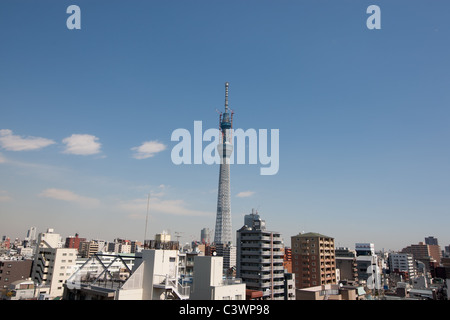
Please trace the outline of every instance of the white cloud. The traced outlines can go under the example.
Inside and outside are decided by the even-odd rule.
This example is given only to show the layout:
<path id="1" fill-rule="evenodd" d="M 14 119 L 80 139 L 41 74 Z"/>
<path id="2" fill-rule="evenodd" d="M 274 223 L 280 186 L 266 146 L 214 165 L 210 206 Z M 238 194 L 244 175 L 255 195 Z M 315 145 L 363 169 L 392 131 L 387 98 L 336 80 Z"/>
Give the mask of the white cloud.
<path id="1" fill-rule="evenodd" d="M 64 151 L 64 153 L 79 155 L 89 155 L 96 154 L 100 153 L 101 144 L 96 141 L 100 138 L 87 134 L 73 134 L 69 137 L 63 139 L 63 143 L 66 144 L 66 148 Z"/>
<path id="2" fill-rule="evenodd" d="M 0 190 L 0 202 L 6 202 L 12 200 L 11 196 L 9 195 L 7 191 L 3 190 Z"/>
<path id="3" fill-rule="evenodd" d="M 7 161 L 5 157 L 0 153 L 0 163 L 6 163 Z"/>
<path id="4" fill-rule="evenodd" d="M 253 195 L 254 194 L 256 193 L 252 191 L 242 191 L 244 192 L 240 192 L 235 196 L 242 198 L 249 197 Z"/>
<path id="5" fill-rule="evenodd" d="M 172 215 L 185 216 L 210 216 L 212 213 L 203 211 L 191 209 L 188 208 L 186 203 L 182 200 L 162 200 L 158 198 L 154 197 L 150 197 L 149 206 L 149 214 L 153 215 L 156 213 L 160 213 Z M 141 198 L 122 202 L 119 204 L 119 208 L 129 213 L 129 217 L 135 219 L 140 217 L 145 218 L 147 210 L 147 204 L 148 198 Z"/>
<path id="6" fill-rule="evenodd" d="M 99 199 L 91 198 L 79 195 L 69 190 L 59 189 L 54 188 L 50 188 L 43 191 L 39 196 L 49 198 L 60 200 L 68 202 L 80 204 L 81 205 L 93 207 L 99 205 Z"/>
<path id="7" fill-rule="evenodd" d="M 168 147 L 165 145 L 157 141 L 146 141 L 148 142 L 144 142 L 141 146 L 131 148 L 131 150 L 136 151 L 133 156 L 136 159 L 145 159 L 151 157 L 153 157 L 155 154 L 164 150 Z"/>
<path id="8" fill-rule="evenodd" d="M 31 137 L 33 136 L 26 137 L 22 137 L 17 135 L 13 135 L 12 131 L 8 129 L 0 129 L 0 146 L 5 149 L 11 151 L 24 151 L 35 150 L 43 148 L 55 143 L 54 141 L 49 139 L 38 137 Z"/>

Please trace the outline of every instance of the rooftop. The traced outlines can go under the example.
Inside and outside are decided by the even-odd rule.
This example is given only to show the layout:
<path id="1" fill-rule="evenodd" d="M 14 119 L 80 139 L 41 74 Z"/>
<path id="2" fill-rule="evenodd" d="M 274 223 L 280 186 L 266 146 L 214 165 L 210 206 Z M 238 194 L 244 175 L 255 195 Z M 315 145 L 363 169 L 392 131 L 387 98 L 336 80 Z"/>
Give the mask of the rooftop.
<path id="1" fill-rule="evenodd" d="M 313 232 L 310 232 L 306 233 L 300 233 L 297 235 L 292 237 L 318 237 L 329 238 L 333 238 L 322 234 L 321 234 Z"/>

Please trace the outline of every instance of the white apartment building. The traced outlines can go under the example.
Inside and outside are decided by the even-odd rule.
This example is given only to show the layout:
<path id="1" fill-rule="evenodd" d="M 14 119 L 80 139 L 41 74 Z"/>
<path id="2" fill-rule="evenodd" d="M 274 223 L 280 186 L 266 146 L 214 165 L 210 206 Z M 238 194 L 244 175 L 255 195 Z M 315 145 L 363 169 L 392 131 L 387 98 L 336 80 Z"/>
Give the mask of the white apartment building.
<path id="1" fill-rule="evenodd" d="M 53 229 L 48 229 L 46 233 L 39 233 L 38 244 L 35 254 L 33 266 L 31 274 L 31 278 L 40 288 L 47 287 L 48 289 L 47 293 L 50 298 L 62 296 L 64 289 L 63 285 L 76 269 L 77 249 L 71 248 L 61 248 L 60 235 L 53 233 Z"/>
<path id="2" fill-rule="evenodd" d="M 283 246 L 281 234 L 277 232 L 266 231 L 265 221 L 260 219 L 256 214 L 253 213 L 252 226 L 245 225 L 237 231 L 236 277 L 241 278 L 246 285 L 247 289 L 249 289 L 263 292 L 263 299 L 280 300 L 284 300 L 285 294 L 285 285 L 283 261 Z"/>
<path id="3" fill-rule="evenodd" d="M 359 281 L 365 283 L 368 289 L 375 290 L 382 289 L 381 278 L 381 272 L 380 268 L 378 264 L 378 257 L 375 253 L 374 244 L 372 243 L 356 243 L 355 246 L 356 256 L 356 260 L 358 276 Z"/>
<path id="4" fill-rule="evenodd" d="M 43 233 L 39 233 L 37 244 L 38 247 L 61 248 L 65 245 L 64 244 L 60 234 L 54 233 L 54 229 L 48 227 L 47 232 Z"/>
<path id="5" fill-rule="evenodd" d="M 410 280 L 416 277 L 414 261 L 412 254 L 406 253 L 389 253 L 389 267 L 392 273 L 393 272 L 407 272 Z"/>
<path id="6" fill-rule="evenodd" d="M 246 285 L 238 279 L 227 279 L 223 277 L 223 257 L 217 256 L 198 256 L 194 258 L 194 269 L 193 286 L 190 298 L 192 300 L 245 300 L 246 289 Z"/>

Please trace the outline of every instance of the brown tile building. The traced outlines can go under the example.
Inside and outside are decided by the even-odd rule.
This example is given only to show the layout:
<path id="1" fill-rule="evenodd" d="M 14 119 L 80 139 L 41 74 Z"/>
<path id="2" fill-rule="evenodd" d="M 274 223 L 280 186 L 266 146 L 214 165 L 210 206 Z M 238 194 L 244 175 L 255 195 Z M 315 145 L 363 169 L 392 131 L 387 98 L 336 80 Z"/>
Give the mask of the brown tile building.
<path id="1" fill-rule="evenodd" d="M 291 248 L 287 247 L 284 248 L 283 266 L 287 273 L 292 273 L 292 252 Z"/>
<path id="2" fill-rule="evenodd" d="M 401 251 L 403 253 L 411 253 L 413 256 L 415 260 L 429 260 L 428 257 L 432 257 L 436 262 L 439 266 L 441 258 L 441 253 L 440 246 L 438 245 L 424 244 L 423 242 L 419 242 L 419 244 L 412 244 Z"/>
<path id="3" fill-rule="evenodd" d="M 18 280 L 23 280 L 31 276 L 31 272 L 32 264 L 33 260 L 29 259 L 25 260 L 0 260 L 0 289 L 4 289 L 8 288 L 11 283 Z"/>
<path id="4" fill-rule="evenodd" d="M 329 284 L 336 284 L 336 270 L 335 253 L 334 238 L 329 237 L 318 233 L 311 233 L 299 234 L 291 237 L 292 258 L 293 262 L 292 267 L 292 271 L 295 275 L 296 285 L 297 289 Z"/>

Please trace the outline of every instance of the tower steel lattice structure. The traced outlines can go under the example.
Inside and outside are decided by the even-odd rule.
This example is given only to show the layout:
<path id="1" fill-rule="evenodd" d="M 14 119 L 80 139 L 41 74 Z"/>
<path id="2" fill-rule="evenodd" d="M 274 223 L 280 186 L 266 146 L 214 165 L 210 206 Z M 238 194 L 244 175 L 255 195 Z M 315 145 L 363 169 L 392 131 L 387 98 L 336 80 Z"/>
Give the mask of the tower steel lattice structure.
<path id="1" fill-rule="evenodd" d="M 232 138 L 231 133 L 233 118 L 233 112 L 228 109 L 228 91 L 229 83 L 225 82 L 225 112 L 220 114 L 220 122 L 221 140 L 217 147 L 221 161 L 220 165 L 218 192 L 217 209 L 214 242 L 217 245 L 221 244 L 225 245 L 232 242 L 231 212 L 230 189 L 230 158 L 233 151 Z"/>

